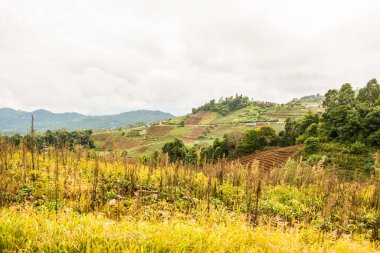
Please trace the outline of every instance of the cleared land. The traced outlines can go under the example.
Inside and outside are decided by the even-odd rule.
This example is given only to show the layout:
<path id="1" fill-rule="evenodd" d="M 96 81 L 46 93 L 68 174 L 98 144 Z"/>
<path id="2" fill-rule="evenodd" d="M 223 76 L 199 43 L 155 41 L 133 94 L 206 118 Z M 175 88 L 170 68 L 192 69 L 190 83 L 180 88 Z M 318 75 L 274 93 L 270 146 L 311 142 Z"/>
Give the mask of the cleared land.
<path id="1" fill-rule="evenodd" d="M 165 136 L 174 128 L 173 126 L 161 125 L 153 125 L 148 128 L 147 135 L 156 136 Z"/>
<path id="2" fill-rule="evenodd" d="M 239 158 L 239 161 L 243 164 L 247 165 L 248 164 L 252 164 L 255 160 L 259 161 L 259 166 L 262 171 L 264 171 L 268 172 L 271 168 L 283 166 L 290 157 L 303 147 L 303 145 L 296 145 L 294 146 L 272 149 L 265 151 L 259 152 L 246 156 Z"/>
<path id="3" fill-rule="evenodd" d="M 267 107 L 250 106 L 231 112 L 226 115 L 221 115 L 216 112 L 204 111 L 199 111 L 195 113 L 173 119 L 148 126 L 129 130 L 99 133 L 94 134 L 95 142 L 99 149 L 108 150 L 112 150 L 114 147 L 128 151 L 128 156 L 134 157 L 148 155 L 156 151 L 160 151 L 164 144 L 176 138 L 181 139 L 187 145 L 192 145 L 197 144 L 202 146 L 206 146 L 212 143 L 215 139 L 232 132 L 243 132 L 248 129 L 257 128 L 263 126 L 271 126 L 278 132 L 284 128 L 284 121 L 288 118 L 299 118 L 306 114 L 310 110 L 316 112 L 322 109 L 318 107 L 314 108 L 307 108 L 308 103 L 304 103 L 296 106 L 286 105 L 274 105 Z"/>

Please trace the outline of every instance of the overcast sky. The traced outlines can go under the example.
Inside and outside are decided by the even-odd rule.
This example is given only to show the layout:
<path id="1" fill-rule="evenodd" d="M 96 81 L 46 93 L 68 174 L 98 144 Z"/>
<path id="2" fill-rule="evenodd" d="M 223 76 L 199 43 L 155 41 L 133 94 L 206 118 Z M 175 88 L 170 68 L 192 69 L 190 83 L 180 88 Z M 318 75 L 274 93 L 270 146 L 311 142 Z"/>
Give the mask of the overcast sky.
<path id="1" fill-rule="evenodd" d="M 370 78 L 380 78 L 380 0 L 337 1 L 280 0 L 221 1 L 193 0 L 151 1 L 39 0 L 0 0 L 0 106 L 26 110 L 42 108 L 55 112 L 74 111 L 92 115 L 116 113 L 138 109 L 157 109 L 178 115 L 183 114 L 211 99 L 240 93 L 258 100 L 286 102 L 293 98 L 325 91 L 347 82 L 356 87 L 364 85 Z"/>

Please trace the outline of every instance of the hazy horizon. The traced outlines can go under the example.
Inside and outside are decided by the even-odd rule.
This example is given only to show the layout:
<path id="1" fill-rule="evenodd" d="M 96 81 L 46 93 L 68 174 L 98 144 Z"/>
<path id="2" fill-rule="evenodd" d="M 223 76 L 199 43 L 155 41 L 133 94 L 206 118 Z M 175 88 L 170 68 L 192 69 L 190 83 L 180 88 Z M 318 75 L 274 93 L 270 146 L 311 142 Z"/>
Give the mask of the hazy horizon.
<path id="1" fill-rule="evenodd" d="M 169 113 L 160 110 L 156 110 L 138 109 L 129 111 L 119 112 L 107 114 L 91 114 L 81 113 L 74 111 L 69 111 L 57 112 L 45 109 L 46 108 L 40 108 L 32 110 L 24 110 L 15 108 L 7 107 L 0 107 L 0 111 L 2 109 L 9 109 L 17 111 L 29 113 L 33 113 L 41 110 L 50 112 L 56 114 L 71 114 L 69 113 L 76 114 L 80 114 L 86 116 L 111 116 L 126 113 L 136 111 L 160 111 L 165 113 Z M 176 116 L 181 116 L 179 115 L 173 115 Z"/>
<path id="2" fill-rule="evenodd" d="M 294 98 L 319 93 L 323 94 L 330 88 L 336 88 L 347 82 L 356 87 L 364 86 L 370 79 L 379 77 L 380 36 L 377 32 L 380 22 L 377 16 L 380 10 L 380 1 L 320 1 L 316 2 L 296 1 L 153 1 L 66 1 L 62 2 L 42 0 L 36 1 L 16 0 L 12 1 L 0 0 L 0 103 L 0 109 L 5 107 L 27 111 L 44 109 L 54 112 L 76 112 L 87 115 L 106 115 L 142 109 L 168 112 L 178 116 L 190 112 L 192 108 L 211 100 L 240 93 L 253 99 L 284 103 Z"/>

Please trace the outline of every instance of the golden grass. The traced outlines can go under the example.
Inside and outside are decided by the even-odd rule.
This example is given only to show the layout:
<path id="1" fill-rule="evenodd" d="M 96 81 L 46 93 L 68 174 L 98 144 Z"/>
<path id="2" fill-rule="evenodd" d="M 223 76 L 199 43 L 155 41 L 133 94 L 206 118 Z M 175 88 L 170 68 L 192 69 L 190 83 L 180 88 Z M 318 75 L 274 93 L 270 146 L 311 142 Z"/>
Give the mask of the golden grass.
<path id="1" fill-rule="evenodd" d="M 211 214 L 196 217 L 187 217 L 180 214 L 174 214 L 170 219 L 158 220 L 148 220 L 138 217 L 127 216 L 120 221 L 109 220 L 102 214 L 80 214 L 70 211 L 60 211 L 57 216 L 53 213 L 48 211 L 38 211 L 33 208 L 26 208 L 14 207 L 0 210 L 0 251 L 5 252 L 141 252 L 357 252 L 376 252 L 380 249 L 372 243 L 359 236 L 340 238 L 336 240 L 334 234 L 327 234 L 322 238 L 320 233 L 310 227 L 297 226 L 286 228 L 264 225 L 253 227 L 247 224 L 243 216 L 228 214 L 214 210 Z"/>
<path id="2" fill-rule="evenodd" d="M 99 157 L 93 151 L 57 149 L 52 148 L 45 154 L 39 154 L 34 158 L 36 166 L 32 171 L 32 156 L 25 148 L 1 147 L 0 152 L 0 252 L 379 252 L 379 246 L 375 244 L 379 212 L 380 179 L 378 173 L 365 180 L 343 181 L 332 172 L 325 171 L 322 164 L 311 165 L 305 162 L 289 160 L 285 166 L 264 173 L 255 162 L 249 166 L 223 160 L 217 164 L 206 164 L 202 167 L 179 164 L 169 164 L 166 155 L 141 163 L 117 157 L 117 153 Z"/>

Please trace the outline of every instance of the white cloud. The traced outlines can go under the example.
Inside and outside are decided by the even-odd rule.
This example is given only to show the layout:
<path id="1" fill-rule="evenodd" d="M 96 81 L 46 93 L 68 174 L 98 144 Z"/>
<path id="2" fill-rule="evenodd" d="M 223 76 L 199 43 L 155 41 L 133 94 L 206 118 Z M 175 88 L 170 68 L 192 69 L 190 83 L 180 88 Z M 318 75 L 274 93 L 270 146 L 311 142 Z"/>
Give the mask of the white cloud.
<path id="1" fill-rule="evenodd" d="M 379 74 L 380 35 L 377 31 L 380 24 L 377 14 L 380 10 L 380 2 L 375 0 L 361 1 L 219 1 L 103 1 L 85 0 L 81 1 L 17 0 L 0 0 L 0 107 L 11 107 L 28 110 L 44 108 L 56 111 L 76 111 L 89 114 L 115 113 L 137 109 L 158 109 L 178 114 L 185 113 L 210 99 L 240 93 L 256 99 L 283 102 L 295 97 L 325 91 L 329 88 L 338 86 L 347 81 L 358 87 Z"/>

